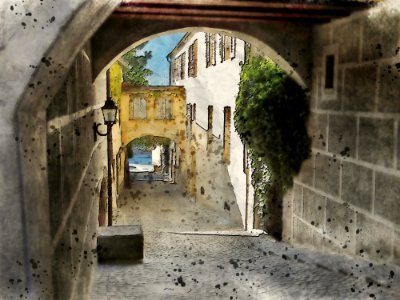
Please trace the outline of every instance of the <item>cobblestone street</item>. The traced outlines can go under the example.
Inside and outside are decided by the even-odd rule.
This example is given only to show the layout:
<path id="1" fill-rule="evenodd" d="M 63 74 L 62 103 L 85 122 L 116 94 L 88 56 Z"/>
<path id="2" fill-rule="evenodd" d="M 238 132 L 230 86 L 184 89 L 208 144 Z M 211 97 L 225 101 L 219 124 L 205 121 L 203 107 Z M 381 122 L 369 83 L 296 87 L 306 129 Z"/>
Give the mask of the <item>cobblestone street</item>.
<path id="1" fill-rule="evenodd" d="M 184 235 L 152 232 L 145 234 L 145 258 L 142 263 L 134 265 L 100 265 L 95 276 L 92 298 L 100 300 L 111 299 L 396 299 L 399 294 L 398 274 L 395 269 L 382 268 L 381 285 L 371 278 L 366 280 L 369 271 L 375 272 L 374 267 L 363 266 L 355 261 L 336 256 L 320 255 L 308 251 L 288 248 L 281 244 L 273 242 L 264 236 L 256 237 L 201 235 Z"/>
<path id="2" fill-rule="evenodd" d="M 143 183 L 135 188 L 140 190 L 141 198 L 134 189 L 126 192 L 126 198 L 116 217 L 116 224 L 142 224 L 144 229 L 145 247 L 145 257 L 142 262 L 135 264 L 98 264 L 93 280 L 91 299 L 101 300 L 122 299 L 397 299 L 400 292 L 399 277 L 399 269 L 391 266 L 376 266 L 365 261 L 351 259 L 346 257 L 322 254 L 303 249 L 294 249 L 270 239 L 267 235 L 253 236 L 243 236 L 234 217 L 228 213 L 214 212 L 186 199 L 182 196 L 175 198 L 180 192 L 179 186 L 160 183 Z M 223 235 L 212 233 L 205 234 L 200 232 L 222 229 L 230 235 Z"/>

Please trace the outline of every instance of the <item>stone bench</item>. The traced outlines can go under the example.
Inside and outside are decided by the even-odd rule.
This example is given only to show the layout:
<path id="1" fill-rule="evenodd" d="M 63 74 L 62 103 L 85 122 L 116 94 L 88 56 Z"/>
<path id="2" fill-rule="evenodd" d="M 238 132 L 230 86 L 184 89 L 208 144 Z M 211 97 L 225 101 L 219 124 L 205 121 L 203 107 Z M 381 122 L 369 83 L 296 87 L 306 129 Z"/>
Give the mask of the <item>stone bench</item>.
<path id="1" fill-rule="evenodd" d="M 140 225 L 116 225 L 118 226 L 100 227 L 97 234 L 98 254 L 98 262 L 111 261 L 128 261 L 143 259 L 143 233 Z"/>

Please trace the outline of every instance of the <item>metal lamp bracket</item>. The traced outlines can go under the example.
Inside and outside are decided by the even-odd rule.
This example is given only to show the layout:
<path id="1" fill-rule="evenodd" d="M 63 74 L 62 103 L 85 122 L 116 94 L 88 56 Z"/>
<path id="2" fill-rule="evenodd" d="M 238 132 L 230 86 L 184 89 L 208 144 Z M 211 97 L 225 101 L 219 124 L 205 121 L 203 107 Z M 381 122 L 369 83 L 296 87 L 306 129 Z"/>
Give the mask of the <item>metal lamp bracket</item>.
<path id="1" fill-rule="evenodd" d="M 96 123 L 96 121 L 93 125 L 93 131 L 94 137 L 94 141 L 97 141 L 97 135 L 102 136 L 107 136 L 111 130 L 111 126 L 107 126 L 107 131 L 106 133 L 102 133 L 98 130 L 98 126 L 99 127 L 103 125 L 107 125 L 106 124 Z"/>

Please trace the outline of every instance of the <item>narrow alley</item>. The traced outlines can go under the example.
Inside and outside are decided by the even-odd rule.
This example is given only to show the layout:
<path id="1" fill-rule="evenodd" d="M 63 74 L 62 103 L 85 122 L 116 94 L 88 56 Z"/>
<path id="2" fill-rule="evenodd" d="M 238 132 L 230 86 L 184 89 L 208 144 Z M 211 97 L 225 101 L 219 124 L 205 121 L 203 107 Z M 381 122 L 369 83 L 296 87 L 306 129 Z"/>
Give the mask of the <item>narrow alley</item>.
<path id="1" fill-rule="evenodd" d="M 216 299 L 295 300 L 400 299 L 400 0 L 190 0 L 105 0 L 23 1 L 2 0 L 0 6 L 0 265 L 0 299 L 54 300 L 170 300 L 181 299 L 207 300 Z"/>
<path id="2" fill-rule="evenodd" d="M 241 231 L 240 222 L 228 212 L 224 214 L 192 202 L 185 198 L 179 185 L 160 182 L 135 182 L 133 187 L 121 196 L 121 207 L 116 213 L 115 224 L 142 224 L 144 232 L 144 261 L 126 264 L 116 263 L 98 264 L 94 274 L 92 290 L 90 298 L 94 300 L 129 299 L 395 299 L 400 292 L 400 267 L 370 264 L 365 261 L 344 256 L 324 254 L 303 249 L 289 247 L 282 243 L 276 242 L 265 234 L 253 234 Z"/>
<path id="3" fill-rule="evenodd" d="M 131 189 L 124 190 L 119 199 L 120 203 L 118 210 L 115 213 L 113 225 L 134 225 L 141 224 L 145 235 L 149 232 L 180 232 L 185 231 L 189 232 L 227 230 L 242 230 L 242 226 L 240 216 L 237 210 L 224 210 L 226 212 L 201 205 L 196 204 L 194 200 L 187 196 L 184 190 L 179 184 L 175 184 L 159 181 L 135 181 L 132 185 Z"/>

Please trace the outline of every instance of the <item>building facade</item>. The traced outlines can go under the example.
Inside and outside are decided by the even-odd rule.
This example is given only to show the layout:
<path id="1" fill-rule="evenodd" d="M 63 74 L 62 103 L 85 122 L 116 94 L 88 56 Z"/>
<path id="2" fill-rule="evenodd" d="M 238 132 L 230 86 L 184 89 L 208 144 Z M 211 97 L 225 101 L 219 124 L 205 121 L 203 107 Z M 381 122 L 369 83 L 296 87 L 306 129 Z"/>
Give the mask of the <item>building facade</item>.
<path id="1" fill-rule="evenodd" d="M 171 161 L 169 165 L 172 169 L 168 171 L 172 182 L 176 180 L 182 182 L 184 186 L 189 185 L 187 173 L 190 173 L 189 166 L 189 156 L 188 143 L 186 138 L 185 93 L 184 88 L 178 87 L 134 87 L 124 84 L 119 105 L 120 112 L 121 138 L 122 144 L 125 149 L 133 140 L 141 137 L 150 136 L 159 136 L 172 140 L 170 152 Z"/>
<path id="2" fill-rule="evenodd" d="M 219 144 L 223 159 L 226 164 L 245 228 L 253 229 L 253 191 L 249 180 L 247 159 L 244 159 L 244 147 L 233 123 L 233 118 L 235 110 L 235 103 L 239 88 L 241 66 L 245 59 L 245 52 L 246 42 L 228 34 L 218 33 L 191 32 L 186 34 L 168 56 L 171 64 L 170 73 L 170 79 L 171 85 L 184 86 L 186 90 L 187 102 L 191 107 L 191 112 L 193 124 L 207 131 L 208 135 L 212 138 L 214 143 Z"/>

